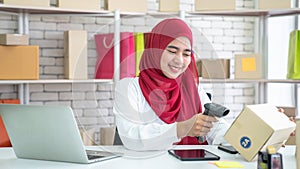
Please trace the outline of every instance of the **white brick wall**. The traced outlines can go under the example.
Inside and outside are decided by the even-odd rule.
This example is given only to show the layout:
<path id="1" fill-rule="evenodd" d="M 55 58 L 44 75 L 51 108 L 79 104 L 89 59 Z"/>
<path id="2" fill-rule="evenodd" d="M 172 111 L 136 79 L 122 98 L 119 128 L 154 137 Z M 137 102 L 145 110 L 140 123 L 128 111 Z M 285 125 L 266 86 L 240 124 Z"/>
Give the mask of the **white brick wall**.
<path id="1" fill-rule="evenodd" d="M 73 16 L 62 16 L 56 15 L 46 16 L 30 15 L 29 19 L 30 35 L 30 45 L 40 45 L 40 79 L 64 79 L 63 40 L 63 31 L 71 29 L 84 29 L 88 31 L 88 70 L 89 78 L 93 78 L 94 74 L 94 69 L 97 56 L 93 39 L 93 35 L 97 33 L 105 33 L 112 32 L 114 19 L 109 17 Z M 114 117 L 112 113 L 113 97 L 113 84 L 79 84 L 30 84 L 30 104 L 43 104 L 48 105 L 59 104 L 72 106 L 75 115 L 80 126 L 92 127 L 96 128 L 97 133 L 100 127 L 106 127 L 114 124 Z M 254 49 L 254 18 L 226 17 L 208 17 L 188 18 L 186 20 L 193 28 L 195 39 L 195 50 L 199 57 L 224 57 L 233 59 L 233 53 L 246 52 L 252 52 Z M 231 120 L 236 117 L 245 104 L 250 104 L 254 103 L 254 85 L 250 84 L 209 84 L 202 84 L 206 90 L 213 93 L 214 101 L 223 103 L 230 108 L 232 113 L 227 118 Z M 121 20 L 121 31 L 136 31 L 145 32 L 150 31 L 153 26 L 164 18 L 145 16 L 143 17 L 123 17 Z M 0 33 L 12 33 L 17 32 L 17 17 L 12 15 L 0 14 Z M 0 85 L 0 98 L 17 98 L 17 85 Z M 192 11 L 194 7 L 193 0 L 181 0 L 180 9 Z M 253 8 L 253 0 L 237 0 L 237 8 Z M 158 7 L 158 0 L 148 0 L 149 11 L 157 11 Z M 165 16 L 168 17 L 179 17 L 177 16 Z M 99 141 L 97 137 L 96 142 Z"/>

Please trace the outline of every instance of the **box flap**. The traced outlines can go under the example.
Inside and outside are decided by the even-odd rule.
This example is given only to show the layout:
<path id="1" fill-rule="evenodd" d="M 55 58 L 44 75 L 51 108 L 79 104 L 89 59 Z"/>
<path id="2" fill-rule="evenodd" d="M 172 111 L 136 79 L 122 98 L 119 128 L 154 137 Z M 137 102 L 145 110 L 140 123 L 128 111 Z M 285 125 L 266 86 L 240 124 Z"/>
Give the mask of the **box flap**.
<path id="1" fill-rule="evenodd" d="M 278 108 L 275 106 L 268 104 L 258 104 L 256 105 L 248 105 L 247 107 L 253 112 L 259 116 L 265 123 L 275 130 L 278 130 L 287 129 L 287 130 L 295 128 L 295 123 L 291 122 L 287 116 L 283 113 L 278 112 Z"/>

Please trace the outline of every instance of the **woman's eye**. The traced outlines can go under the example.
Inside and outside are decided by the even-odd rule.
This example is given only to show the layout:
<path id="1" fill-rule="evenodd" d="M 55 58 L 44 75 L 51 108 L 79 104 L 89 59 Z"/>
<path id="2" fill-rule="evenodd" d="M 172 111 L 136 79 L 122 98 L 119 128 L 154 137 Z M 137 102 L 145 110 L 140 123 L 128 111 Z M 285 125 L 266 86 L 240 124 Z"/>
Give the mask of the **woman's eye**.
<path id="1" fill-rule="evenodd" d="M 184 53 L 183 55 L 187 57 L 190 57 L 192 55 L 189 53 Z"/>
<path id="2" fill-rule="evenodd" d="M 177 51 L 167 50 L 169 52 L 173 54 L 177 53 L 175 52 Z"/>

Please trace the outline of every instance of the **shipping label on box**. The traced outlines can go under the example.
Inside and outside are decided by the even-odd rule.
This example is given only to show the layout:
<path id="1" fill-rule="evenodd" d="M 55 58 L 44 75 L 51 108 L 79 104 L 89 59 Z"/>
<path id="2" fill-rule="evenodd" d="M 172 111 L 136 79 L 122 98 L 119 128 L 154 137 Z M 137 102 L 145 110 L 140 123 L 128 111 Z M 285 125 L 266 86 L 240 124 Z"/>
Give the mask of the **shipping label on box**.
<path id="1" fill-rule="evenodd" d="M 122 12 L 139 12 L 146 13 L 147 11 L 147 0 L 121 0 L 123 1 L 117 0 L 105 0 L 104 3 L 104 9 L 107 10 L 111 11 L 120 10 Z"/>
<path id="2" fill-rule="evenodd" d="M 39 79 L 39 47 L 37 46 L 0 46 L 0 79 L 7 80 L 20 80 L 25 79 L 29 80 L 30 79 L 34 80 Z"/>
<path id="3" fill-rule="evenodd" d="M 101 7 L 100 0 L 88 0 L 88 3 L 87 1 L 77 0 L 55 0 L 57 1 L 52 1 L 51 4 L 52 6 L 56 4 L 57 7 L 62 8 L 71 9 L 88 10 L 96 10 L 96 11 L 101 9 Z"/>
<path id="4" fill-rule="evenodd" d="M 202 11 L 217 10 L 221 10 L 219 11 L 226 10 L 235 10 L 236 6 L 236 0 L 195 0 L 195 11 Z"/>
<path id="5" fill-rule="evenodd" d="M 285 141 L 295 129 L 296 126 L 294 122 L 291 122 L 285 114 L 278 112 L 277 107 L 267 104 L 258 104 L 256 105 L 250 105 L 246 106 L 240 114 L 235 120 L 230 127 L 226 133 L 224 137 L 247 161 L 252 161 L 257 155 L 259 151 L 266 151 L 266 147 L 269 145 L 273 145 L 277 149 L 279 149 Z"/>
<path id="6" fill-rule="evenodd" d="M 257 8 L 260 9 L 270 10 L 273 9 L 283 9 L 294 8 L 295 6 L 295 0 L 258 0 Z"/>
<path id="7" fill-rule="evenodd" d="M 179 4 L 180 6 L 180 0 L 159 0 L 159 11 L 164 12 L 178 12 L 180 9 Z"/>
<path id="8" fill-rule="evenodd" d="M 65 77 L 68 79 L 86 79 L 88 78 L 87 67 L 87 32 L 84 30 L 72 30 L 68 31 L 64 31 L 64 49 L 65 69 Z"/>
<path id="9" fill-rule="evenodd" d="M 261 56 L 258 54 L 236 54 L 235 57 L 235 79 L 260 79 L 263 77 L 261 60 Z"/>
<path id="10" fill-rule="evenodd" d="M 200 69 L 201 75 L 203 79 L 222 79 L 229 78 L 230 76 L 230 60 L 228 59 L 201 59 L 200 62 Z"/>
<path id="11" fill-rule="evenodd" d="M 1 3 L 9 5 L 13 5 L 28 6 L 44 7 L 49 7 L 50 5 L 50 0 L 0 0 Z"/>
<path id="12" fill-rule="evenodd" d="M 28 35 L 16 34 L 0 34 L 0 45 L 28 45 L 29 43 L 29 39 Z"/>

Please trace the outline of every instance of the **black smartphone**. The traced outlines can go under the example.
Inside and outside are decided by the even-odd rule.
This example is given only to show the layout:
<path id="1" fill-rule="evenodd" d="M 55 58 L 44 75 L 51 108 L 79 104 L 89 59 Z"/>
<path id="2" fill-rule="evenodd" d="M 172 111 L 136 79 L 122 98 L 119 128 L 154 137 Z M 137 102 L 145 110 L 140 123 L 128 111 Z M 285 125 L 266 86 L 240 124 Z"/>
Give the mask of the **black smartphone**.
<path id="1" fill-rule="evenodd" d="M 168 150 L 168 153 L 173 156 L 183 161 L 195 161 L 212 160 L 218 160 L 221 158 L 213 153 L 203 149 L 198 149 L 180 150 L 176 150 L 170 149 L 172 150 Z"/>
<path id="2" fill-rule="evenodd" d="M 238 152 L 235 148 L 231 146 L 219 145 L 218 144 L 218 149 L 219 149 L 228 153 L 233 154 L 237 154 Z"/>

